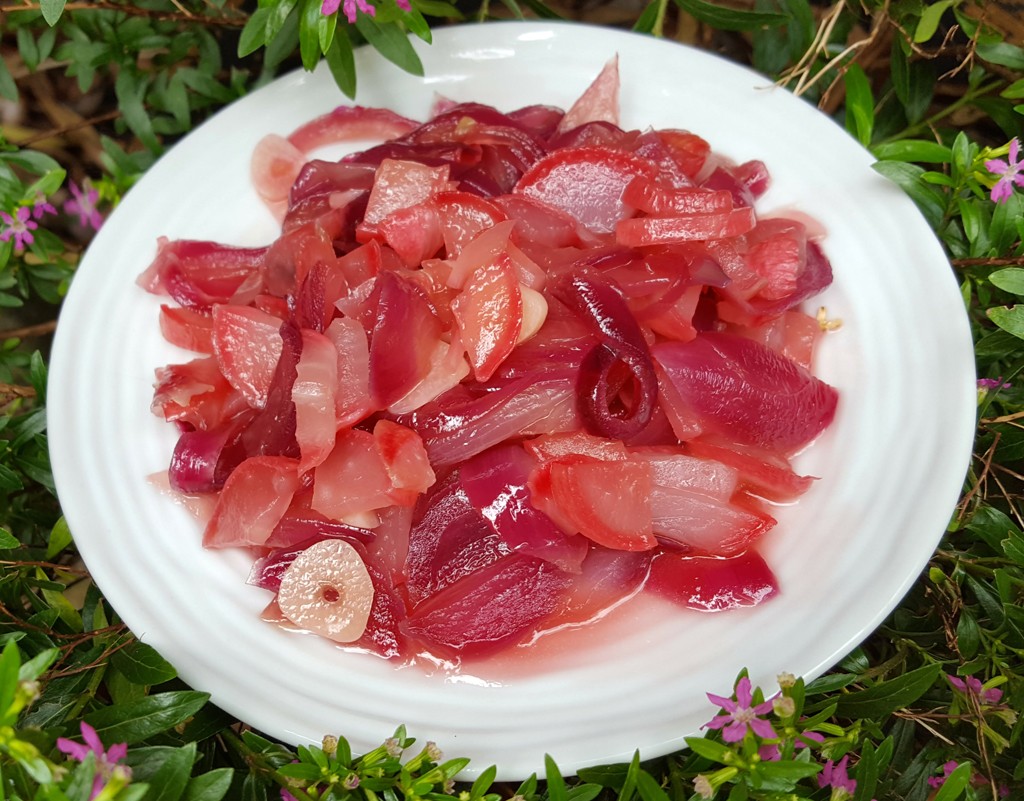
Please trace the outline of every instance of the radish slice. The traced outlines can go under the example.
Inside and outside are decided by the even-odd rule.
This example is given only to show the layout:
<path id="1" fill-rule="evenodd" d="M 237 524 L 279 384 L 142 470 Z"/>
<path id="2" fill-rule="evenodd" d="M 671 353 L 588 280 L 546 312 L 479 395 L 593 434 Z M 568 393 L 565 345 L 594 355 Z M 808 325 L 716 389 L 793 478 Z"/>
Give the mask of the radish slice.
<path id="1" fill-rule="evenodd" d="M 341 540 L 326 540 L 315 544 L 298 555 L 282 577 L 277 601 L 283 614 L 296 625 L 337 642 L 348 643 L 359 639 L 365 631 L 373 602 L 374 592 L 373 584 L 365 565 L 352 545 Z"/>

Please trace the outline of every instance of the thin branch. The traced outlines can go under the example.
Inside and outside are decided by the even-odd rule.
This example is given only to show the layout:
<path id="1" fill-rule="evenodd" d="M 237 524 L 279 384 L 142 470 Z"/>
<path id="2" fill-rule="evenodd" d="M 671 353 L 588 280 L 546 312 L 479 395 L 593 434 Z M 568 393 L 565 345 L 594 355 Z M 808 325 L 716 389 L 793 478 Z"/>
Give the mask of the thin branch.
<path id="1" fill-rule="evenodd" d="M 17 338 L 22 339 L 30 337 L 43 336 L 54 332 L 56 325 L 56 320 L 52 320 L 46 322 L 4 331 L 0 331 L 0 340 L 12 338 Z"/>
<path id="2" fill-rule="evenodd" d="M 0 382 L 0 397 L 33 398 L 37 395 L 34 388 L 30 386 L 16 385 Z"/>
<path id="3" fill-rule="evenodd" d="M 1024 265 L 1024 257 L 1009 257 L 1001 258 L 992 257 L 988 258 L 973 258 L 951 259 L 952 266 L 959 268 L 963 268 L 979 266 L 988 267 L 998 267 L 1005 266 Z"/>
<path id="4" fill-rule="evenodd" d="M 69 2 L 64 6 L 64 11 L 94 11 L 98 10 L 113 11 L 132 16 L 139 16 L 158 21 L 184 22 L 193 24 L 198 23 L 211 26 L 238 28 L 244 27 L 247 21 L 247 17 L 207 16 L 198 16 L 187 11 L 173 12 L 158 12 L 128 4 L 124 5 L 106 0 L 91 0 L 87 2 Z M 6 5 L 0 8 L 0 13 L 7 12 L 40 10 L 40 2 L 26 2 L 15 5 Z M 182 7 L 175 3 L 178 8 Z"/>
<path id="5" fill-rule="evenodd" d="M 122 113 L 118 108 L 109 112 L 86 119 L 82 119 L 66 126 L 37 134 L 26 139 L 20 140 L 15 137 L 10 138 L 11 143 L 23 147 L 29 147 L 45 140 L 62 137 L 66 134 L 83 128 L 90 127 L 119 118 Z"/>

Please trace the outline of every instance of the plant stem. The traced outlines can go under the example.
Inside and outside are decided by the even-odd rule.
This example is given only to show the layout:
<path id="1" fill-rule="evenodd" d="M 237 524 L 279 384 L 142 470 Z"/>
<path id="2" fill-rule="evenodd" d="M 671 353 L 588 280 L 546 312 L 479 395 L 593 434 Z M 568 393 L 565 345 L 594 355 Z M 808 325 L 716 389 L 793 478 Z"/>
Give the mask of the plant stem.
<path id="1" fill-rule="evenodd" d="M 1005 83 L 1000 78 L 986 84 L 982 84 L 976 90 L 967 92 L 961 97 L 930 117 L 876 143 L 878 145 L 912 137 L 921 132 L 929 130 L 933 125 L 962 107 L 969 104 L 981 96 L 1001 87 Z"/>

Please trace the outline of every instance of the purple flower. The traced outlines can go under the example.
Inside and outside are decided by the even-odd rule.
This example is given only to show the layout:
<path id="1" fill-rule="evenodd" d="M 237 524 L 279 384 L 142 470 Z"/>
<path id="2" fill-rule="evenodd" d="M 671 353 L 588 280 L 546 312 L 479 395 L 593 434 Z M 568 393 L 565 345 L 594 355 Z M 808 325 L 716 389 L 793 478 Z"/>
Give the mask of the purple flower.
<path id="1" fill-rule="evenodd" d="M 1004 382 L 1001 376 L 995 379 L 987 378 L 981 378 L 977 380 L 977 388 L 980 390 L 1003 389 L 1007 389 L 1012 386 L 1010 382 Z"/>
<path id="2" fill-rule="evenodd" d="M 824 735 L 814 731 L 806 731 L 799 734 L 796 739 L 794 745 L 794 749 L 806 748 L 810 747 L 808 741 L 821 745 L 824 741 Z M 762 761 L 777 761 L 781 759 L 781 751 L 778 745 L 774 744 L 767 744 L 761 746 L 757 752 Z"/>
<path id="3" fill-rule="evenodd" d="M 40 192 L 36 194 L 33 202 L 32 215 L 34 219 L 39 220 L 46 214 L 56 214 L 57 210 L 48 200 L 45 195 Z"/>
<path id="4" fill-rule="evenodd" d="M 38 228 L 38 224 L 31 219 L 31 212 L 28 207 L 22 206 L 12 215 L 5 212 L 0 212 L 0 220 L 5 225 L 0 234 L 0 241 L 6 242 L 13 238 L 15 250 L 23 250 L 34 242 L 34 236 L 31 231 Z"/>
<path id="5" fill-rule="evenodd" d="M 73 197 L 65 202 L 63 206 L 65 213 L 78 216 L 80 225 L 98 231 L 103 222 L 103 217 L 95 206 L 100 195 L 87 178 L 83 183 L 81 189 L 72 181 L 69 185 L 69 189 Z"/>
<path id="6" fill-rule="evenodd" d="M 831 787 L 835 790 L 842 790 L 852 796 L 856 789 L 856 781 L 848 777 L 847 768 L 849 757 L 847 754 L 838 763 L 828 760 L 818 777 L 818 783 L 820 788 Z M 837 795 L 833 791 L 833 796 Z"/>
<path id="7" fill-rule="evenodd" d="M 981 681 L 975 677 L 971 676 L 966 677 L 966 680 L 947 674 L 946 678 L 953 687 L 964 695 L 977 697 L 983 702 L 989 704 L 998 704 L 1002 697 L 1002 691 L 997 688 L 984 689 Z"/>
<path id="8" fill-rule="evenodd" d="M 57 750 L 82 763 L 91 752 L 95 757 L 96 772 L 92 789 L 89 799 L 94 799 L 105 787 L 115 769 L 126 773 L 130 770 L 125 766 L 117 764 L 127 756 L 127 743 L 114 744 L 105 750 L 102 742 L 93 727 L 83 721 L 79 726 L 85 744 L 80 744 L 65 738 L 57 738 Z"/>
<path id="9" fill-rule="evenodd" d="M 343 9 L 346 17 L 350 23 L 355 23 L 359 11 L 371 16 L 375 16 L 376 8 L 365 0 L 323 0 L 321 7 L 321 13 L 326 16 L 338 11 L 339 7 Z M 411 11 L 411 6 L 409 0 L 395 0 L 396 5 L 403 11 Z"/>
<path id="10" fill-rule="evenodd" d="M 953 771 L 958 767 L 958 763 L 954 760 L 947 761 L 942 767 L 943 771 L 943 776 L 930 777 L 927 781 L 929 786 L 936 788 L 941 787 L 945 782 Z"/>
<path id="11" fill-rule="evenodd" d="M 344 12 L 346 17 L 350 23 L 355 23 L 359 10 L 370 16 L 375 16 L 376 10 L 374 6 L 364 0 L 331 0 L 323 0 L 321 8 L 321 13 L 325 15 L 329 15 L 338 11 L 339 7 L 343 7 Z"/>
<path id="12" fill-rule="evenodd" d="M 773 706 L 770 700 L 752 707 L 752 694 L 750 679 L 745 676 L 737 682 L 735 690 L 736 701 L 708 693 L 707 696 L 711 702 L 722 708 L 726 714 L 717 716 L 704 725 L 707 729 L 722 729 L 722 738 L 727 742 L 738 742 L 743 740 L 748 730 L 763 738 L 776 738 L 777 736 L 768 720 L 758 717 L 771 711 Z"/>
<path id="13" fill-rule="evenodd" d="M 996 159 L 985 161 L 985 167 L 990 172 L 1001 176 L 993 186 L 991 192 L 991 198 L 993 202 L 1001 202 L 1006 200 L 1012 195 L 1014 185 L 1024 187 L 1024 165 L 1019 158 L 1019 143 L 1016 137 L 1009 142 L 1008 160 Z"/>

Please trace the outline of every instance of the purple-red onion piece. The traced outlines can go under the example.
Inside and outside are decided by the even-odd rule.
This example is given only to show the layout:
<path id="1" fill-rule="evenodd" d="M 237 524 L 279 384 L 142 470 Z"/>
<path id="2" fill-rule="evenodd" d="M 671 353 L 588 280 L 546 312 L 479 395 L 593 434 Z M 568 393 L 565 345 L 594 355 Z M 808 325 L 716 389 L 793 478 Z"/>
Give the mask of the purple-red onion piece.
<path id="1" fill-rule="evenodd" d="M 650 422 L 657 401 L 657 379 L 645 339 L 639 325 L 622 296 L 613 286 L 586 272 L 578 272 L 552 286 L 552 293 L 581 317 L 591 323 L 605 340 L 589 352 L 581 365 L 578 383 L 578 408 L 584 424 L 591 433 L 618 439 L 630 439 Z M 612 371 L 621 372 L 620 364 L 629 370 L 631 379 L 623 382 Z"/>
<path id="2" fill-rule="evenodd" d="M 241 434 L 241 444 L 248 456 L 284 456 L 296 458 L 300 455 L 296 437 L 296 409 L 292 396 L 292 388 L 297 376 L 297 367 L 302 348 L 302 338 L 298 327 L 286 321 L 280 329 L 283 342 L 283 348 L 268 393 L 267 403 Z"/>
<path id="3" fill-rule="evenodd" d="M 519 444 L 505 444 L 488 450 L 470 459 L 461 466 L 459 473 L 461 484 L 469 501 L 490 524 L 512 550 L 541 558 L 568 572 L 577 573 L 588 551 L 588 540 L 578 535 L 568 536 L 546 515 L 533 505 L 528 480 L 537 463 Z"/>
<path id="4" fill-rule="evenodd" d="M 597 345 L 584 359 L 579 373 L 577 405 L 583 422 L 590 433 L 621 440 L 630 440 L 645 428 L 652 419 L 657 399 L 657 377 L 648 354 L 624 347 L 621 343 L 610 341 Z M 624 365 L 631 374 L 631 379 L 623 384 L 617 373 Z"/>
<path id="5" fill-rule="evenodd" d="M 172 456 L 168 473 L 170 486 L 177 491 L 188 494 L 212 491 L 217 488 L 215 478 L 222 451 L 229 438 L 235 433 L 228 426 L 209 431 L 195 430 L 182 433 L 177 442 Z"/>

